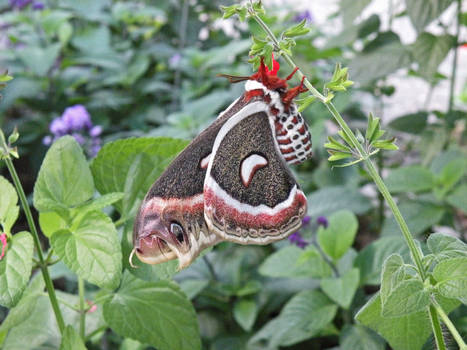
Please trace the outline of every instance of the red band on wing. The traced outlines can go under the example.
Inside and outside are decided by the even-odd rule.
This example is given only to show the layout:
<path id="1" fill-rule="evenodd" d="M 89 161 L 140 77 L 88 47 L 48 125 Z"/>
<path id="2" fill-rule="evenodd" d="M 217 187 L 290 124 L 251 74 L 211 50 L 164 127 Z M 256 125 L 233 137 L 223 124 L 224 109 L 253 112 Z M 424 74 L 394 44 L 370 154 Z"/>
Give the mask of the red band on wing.
<path id="1" fill-rule="evenodd" d="M 242 211 L 240 211 L 232 206 L 222 198 L 221 198 L 210 188 L 205 188 L 204 195 L 206 204 L 205 209 L 208 213 L 208 215 L 214 218 L 223 218 L 234 223 L 238 226 L 250 228 L 276 228 L 288 222 L 290 218 L 298 214 L 302 208 L 306 208 L 307 199 L 301 191 L 297 191 L 290 205 L 278 211 L 272 215 L 267 213 L 262 213 L 254 214 Z"/>

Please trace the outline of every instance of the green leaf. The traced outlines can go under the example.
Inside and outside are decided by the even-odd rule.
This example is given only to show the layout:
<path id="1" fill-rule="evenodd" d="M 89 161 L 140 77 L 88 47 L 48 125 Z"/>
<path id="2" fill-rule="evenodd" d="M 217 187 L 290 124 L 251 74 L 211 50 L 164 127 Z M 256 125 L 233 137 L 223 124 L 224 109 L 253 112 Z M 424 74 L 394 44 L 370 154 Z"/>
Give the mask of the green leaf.
<path id="1" fill-rule="evenodd" d="M 383 305 L 387 300 L 390 295 L 403 281 L 407 279 L 406 269 L 404 262 L 402 258 L 399 254 L 391 254 L 384 262 L 381 277 L 381 283 L 380 294 Z"/>
<path id="2" fill-rule="evenodd" d="M 429 170 L 422 166 L 418 165 L 413 165 L 395 169 L 391 171 L 385 180 L 387 186 L 390 192 L 394 193 L 415 192 L 427 191 L 434 187 L 434 176 Z"/>
<path id="3" fill-rule="evenodd" d="M 453 1 L 451 0 L 406 0 L 406 6 L 408 15 L 415 28 L 419 33 L 430 23 L 441 15 L 444 11 Z"/>
<path id="4" fill-rule="evenodd" d="M 46 76 L 58 57 L 61 47 L 61 43 L 54 43 L 44 48 L 37 46 L 26 46 L 20 50 L 17 50 L 17 54 L 19 58 L 32 73 L 42 77 Z"/>
<path id="5" fill-rule="evenodd" d="M 346 209 L 332 214 L 329 218 L 329 226 L 326 228 L 320 227 L 317 234 L 319 243 L 324 252 L 329 256 L 336 261 L 345 254 L 345 253 L 352 245 L 358 229 L 358 222 L 354 214 Z"/>
<path id="6" fill-rule="evenodd" d="M 308 247 L 304 250 L 295 246 L 291 245 L 285 247 L 270 255 L 260 266 L 258 271 L 264 276 L 275 277 L 323 277 L 328 276 L 332 273 L 329 266 L 323 259 L 315 247 Z"/>
<path id="7" fill-rule="evenodd" d="M 385 140 L 374 141 L 372 144 L 372 147 L 379 149 L 390 150 L 398 150 L 399 148 L 394 142 L 396 141 L 395 137 L 393 137 L 393 138 Z"/>
<path id="8" fill-rule="evenodd" d="M 168 350 L 201 349 L 201 345 L 196 316 L 193 306 L 175 283 L 169 281 L 147 282 L 137 279 L 129 273 L 125 273 L 120 287 L 104 305 L 104 317 L 109 326 L 119 335 L 135 339 L 143 343 L 147 343 L 161 350 Z"/>
<path id="9" fill-rule="evenodd" d="M 360 272 L 360 281 L 361 285 L 376 285 L 380 283 L 380 276 L 383 264 L 387 257 L 394 253 L 399 253 L 406 259 L 410 259 L 408 248 L 403 238 L 399 236 L 393 236 L 389 237 L 385 237 L 378 239 L 365 247 L 364 249 L 360 251 L 354 263 L 355 267 L 359 268 Z"/>
<path id="10" fill-rule="evenodd" d="M 82 340 L 79 335 L 76 331 L 72 326 L 68 325 L 65 329 L 60 347 L 60 350 L 86 350 L 86 348 Z"/>
<path id="11" fill-rule="evenodd" d="M 386 347 L 384 340 L 369 328 L 356 324 L 358 325 L 353 325 L 344 327 L 340 336 L 339 343 L 340 343 L 339 350 L 384 350 Z"/>
<path id="12" fill-rule="evenodd" d="M 260 341 L 267 342 L 268 347 L 261 343 L 264 348 L 271 348 L 279 346 L 289 346 L 312 337 L 327 326 L 333 319 L 337 311 L 337 305 L 333 304 L 324 294 L 316 290 L 311 291 L 307 290 L 296 294 L 282 309 L 279 316 L 270 321 L 264 326 L 250 339 L 250 345 Z"/>
<path id="13" fill-rule="evenodd" d="M 458 186 L 453 190 L 451 194 L 446 197 L 446 201 L 451 205 L 467 214 L 467 185 L 463 184 Z"/>
<path id="14" fill-rule="evenodd" d="M 400 317 L 424 310 L 430 304 L 430 295 L 429 291 L 424 289 L 424 284 L 419 280 L 409 279 L 411 280 L 406 280 L 397 285 L 394 290 L 391 291 L 382 305 L 382 317 Z"/>
<path id="15" fill-rule="evenodd" d="M 441 198 L 454 187 L 457 182 L 464 176 L 467 165 L 466 160 L 462 158 L 460 159 L 455 159 L 445 164 L 440 173 L 437 179 L 437 182 L 440 186 L 435 193 L 439 198 Z"/>
<path id="16" fill-rule="evenodd" d="M 393 129 L 399 131 L 407 133 L 416 134 L 420 134 L 424 130 L 427 125 L 428 113 L 423 111 L 415 113 L 404 115 L 397 118 L 389 122 L 388 126 Z"/>
<path id="17" fill-rule="evenodd" d="M 359 284 L 360 273 L 358 269 L 354 268 L 346 272 L 342 277 L 336 278 L 325 278 L 321 280 L 321 287 L 324 292 L 327 296 L 338 304 L 345 309 L 349 308 Z"/>
<path id="18" fill-rule="evenodd" d="M 415 60 L 419 66 L 418 73 L 426 80 L 430 82 L 434 80 L 436 74 L 439 66 L 453 46 L 455 45 L 455 40 L 453 36 L 448 34 L 437 36 L 427 32 L 424 32 L 418 36 L 416 41 L 412 47 L 412 52 Z"/>
<path id="19" fill-rule="evenodd" d="M 452 258 L 444 260 L 437 264 L 433 271 L 433 276 L 438 283 L 437 286 L 440 293 L 447 298 L 467 298 L 467 256 L 464 257 Z"/>
<path id="20" fill-rule="evenodd" d="M 38 298 L 43 291 L 45 286 L 42 276 L 36 274 L 31 280 L 31 281 L 24 291 L 21 298 L 18 303 L 14 307 L 10 309 L 8 314 L 0 326 L 0 332 L 7 332 L 14 327 L 19 325 L 30 316 L 35 307 Z M 0 343 L 1 346 L 1 340 Z"/>
<path id="21" fill-rule="evenodd" d="M 85 212 L 100 210 L 111 205 L 116 202 L 120 200 L 124 197 L 125 194 L 121 192 L 111 192 L 113 193 L 108 193 L 94 199 L 89 203 L 86 203 L 82 205 L 76 209 L 81 215 Z"/>
<path id="22" fill-rule="evenodd" d="M 412 201 L 407 200 L 407 201 L 401 203 L 400 210 L 406 221 L 412 235 L 418 235 L 422 233 L 427 229 L 439 222 L 445 213 L 445 208 L 428 202 Z M 400 234 L 399 226 L 393 216 L 385 219 L 382 231 L 382 236 Z"/>
<path id="23" fill-rule="evenodd" d="M 337 211 L 347 209 L 356 214 L 361 214 L 367 212 L 372 207 L 369 199 L 361 194 L 357 189 L 345 186 L 331 186 L 329 187 L 323 188 L 313 192 L 307 196 L 309 203 L 314 203 L 314 205 L 310 206 L 308 210 L 308 215 L 315 217 L 322 215 L 329 215 Z"/>
<path id="24" fill-rule="evenodd" d="M 304 19 L 301 22 L 290 28 L 289 28 L 283 32 L 282 36 L 285 37 L 293 37 L 300 36 L 306 34 L 310 31 L 310 28 L 306 28 L 305 26 L 308 20 Z"/>
<path id="25" fill-rule="evenodd" d="M 43 234 L 47 237 L 50 238 L 51 235 L 58 230 L 67 228 L 68 226 L 67 222 L 58 214 L 55 212 L 43 212 L 39 214 L 39 224 Z"/>
<path id="26" fill-rule="evenodd" d="M 239 299 L 235 304 L 233 310 L 233 314 L 236 321 L 246 332 L 249 332 L 252 328 L 258 313 L 258 308 L 257 303 L 253 300 L 243 299 Z"/>
<path id="27" fill-rule="evenodd" d="M 428 313 L 426 310 L 399 317 L 386 318 L 381 315 L 382 310 L 381 305 L 381 300 L 378 292 L 360 310 L 355 317 L 357 321 L 370 328 L 376 331 L 385 338 L 393 349 L 402 350 L 421 350 L 428 337 L 432 332 L 430 320 Z M 448 313 L 460 304 L 459 302 L 447 299 L 437 298 L 442 305 L 443 309 Z"/>
<path id="28" fill-rule="evenodd" d="M 436 261 L 441 261 L 446 259 L 462 257 L 467 257 L 467 244 L 458 239 L 454 237 L 443 234 L 437 233 L 433 233 L 428 237 L 427 244 L 428 248 L 435 257 Z"/>
<path id="29" fill-rule="evenodd" d="M 121 250 L 115 227 L 111 219 L 101 212 L 96 211 L 87 213 L 83 216 L 74 220 L 70 229 L 64 229 L 54 232 L 50 239 L 51 244 L 54 249 L 57 256 L 73 271 L 86 280 L 103 288 L 115 289 L 119 284 L 121 279 L 122 259 Z"/>
<path id="30" fill-rule="evenodd" d="M 133 191 L 137 191 L 135 196 L 126 194 L 132 198 L 143 198 L 145 194 L 152 184 L 178 153 L 187 145 L 186 141 L 162 137 L 160 138 L 132 138 L 111 142 L 105 145 L 91 163 L 91 168 L 98 191 L 102 194 L 114 192 L 124 192 L 131 166 L 135 161 L 136 156 L 143 153 L 151 163 L 145 165 L 145 170 L 146 167 L 152 170 L 146 174 L 145 182 Z M 122 205 L 119 201 L 115 206 L 122 213 Z"/>
<path id="31" fill-rule="evenodd" d="M 363 85 L 367 84 L 374 80 L 385 77 L 399 69 L 409 66 L 411 60 L 409 51 L 406 47 L 402 45 L 397 35 L 389 31 L 394 40 L 379 46 L 377 49 L 369 50 L 364 51 L 362 54 L 356 55 L 354 59 L 349 63 L 349 71 L 354 81 L 356 81 Z M 380 33 L 371 45 L 379 44 L 382 40 L 382 36 L 387 36 L 387 33 Z"/>
<path id="32" fill-rule="evenodd" d="M 0 176 L 0 225 L 2 229 L 2 232 L 9 234 L 12 226 L 13 226 L 17 219 L 19 214 L 18 197 L 15 188 L 2 176 Z"/>
<path id="33" fill-rule="evenodd" d="M 12 236 L 12 239 L 9 240 L 7 249 L 5 255 L 1 261 L 0 259 L 0 305 L 10 308 L 16 305 L 20 299 L 31 275 L 32 261 L 34 246 L 32 237 L 30 233 L 23 231 Z"/>
<path id="34" fill-rule="evenodd" d="M 72 136 L 64 136 L 55 142 L 48 151 L 41 166 L 37 180 L 34 189 L 34 205 L 38 211 L 55 211 L 59 207 L 73 207 L 84 202 L 92 197 L 94 193 L 94 185 L 92 176 L 87 163 L 86 159 L 80 146 Z"/>
<path id="35" fill-rule="evenodd" d="M 209 284 L 209 280 L 207 279 L 185 279 L 187 280 L 182 280 L 180 283 L 180 287 L 181 289 L 190 300 L 194 299 L 197 295 L 205 289 Z"/>

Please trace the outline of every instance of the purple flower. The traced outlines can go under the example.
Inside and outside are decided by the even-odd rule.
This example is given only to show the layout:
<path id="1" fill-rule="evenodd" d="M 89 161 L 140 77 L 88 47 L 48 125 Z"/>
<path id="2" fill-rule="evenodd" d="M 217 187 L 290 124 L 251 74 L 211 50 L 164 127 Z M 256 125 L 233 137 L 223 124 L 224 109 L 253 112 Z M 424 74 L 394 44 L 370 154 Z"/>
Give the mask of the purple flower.
<path id="1" fill-rule="evenodd" d="M 85 128 L 90 129 L 92 126 L 92 124 L 89 113 L 83 105 L 75 105 L 70 107 L 66 108 L 62 116 L 62 119 L 70 130 L 75 131 L 80 131 Z"/>
<path id="2" fill-rule="evenodd" d="M 24 8 L 29 5 L 32 1 L 33 0 L 10 0 L 10 6 L 13 8 L 19 9 L 20 10 Z"/>
<path id="3" fill-rule="evenodd" d="M 302 12 L 297 14 L 293 19 L 294 22 L 300 22 L 304 20 L 305 18 L 308 22 L 312 22 L 313 19 L 312 16 L 311 12 L 308 10 L 306 10 Z"/>
<path id="4" fill-rule="evenodd" d="M 32 6 L 33 10 L 43 10 L 45 7 L 44 3 L 40 1 L 34 1 Z"/>
<path id="5" fill-rule="evenodd" d="M 311 216 L 305 216 L 302 220 L 302 226 L 306 226 L 310 224 L 311 220 Z"/>
<path id="6" fill-rule="evenodd" d="M 299 231 L 297 231 L 289 236 L 288 238 L 290 242 L 290 243 L 294 244 L 302 249 L 306 247 L 309 243 L 304 240 Z"/>
<path id="7" fill-rule="evenodd" d="M 172 69 L 173 68 L 177 67 L 180 62 L 182 57 L 180 53 L 177 53 L 170 57 L 169 61 L 169 65 Z"/>
<path id="8" fill-rule="evenodd" d="M 328 226 L 328 221 L 326 217 L 324 216 L 319 216 L 317 219 L 317 223 L 319 226 L 323 226 L 325 228 L 329 227 Z"/>
<path id="9" fill-rule="evenodd" d="M 97 126 L 93 126 L 90 130 L 89 133 L 91 137 L 99 137 L 102 132 L 102 126 L 98 125 L 95 125 Z"/>
<path id="10" fill-rule="evenodd" d="M 50 132 L 56 136 L 62 136 L 68 133 L 69 131 L 69 129 L 67 125 L 63 120 L 63 119 L 59 117 L 60 118 L 55 118 L 52 122 L 49 127 Z"/>
<path id="11" fill-rule="evenodd" d="M 101 141 L 100 136 L 103 130 L 102 126 L 98 125 L 93 125 L 90 115 L 84 106 L 80 105 L 75 105 L 65 109 L 65 110 L 61 117 L 55 118 L 50 124 L 49 129 L 52 134 L 44 137 L 42 141 L 44 145 L 49 146 L 56 140 L 62 136 L 67 135 L 72 135 L 75 139 L 87 152 L 92 158 L 97 154 L 101 147 Z"/>

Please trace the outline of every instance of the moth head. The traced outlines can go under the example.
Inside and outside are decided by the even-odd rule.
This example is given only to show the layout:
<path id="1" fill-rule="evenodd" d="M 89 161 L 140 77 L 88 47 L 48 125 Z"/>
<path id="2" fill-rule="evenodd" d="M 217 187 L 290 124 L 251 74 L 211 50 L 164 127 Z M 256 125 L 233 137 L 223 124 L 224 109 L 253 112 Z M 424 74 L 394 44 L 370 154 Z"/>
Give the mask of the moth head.
<path id="1" fill-rule="evenodd" d="M 190 249 L 190 243 L 181 219 L 176 213 L 170 212 L 149 212 L 145 214 L 142 210 L 136 219 L 133 235 L 134 252 L 141 261 L 148 264 L 157 264 L 178 258 L 180 268 L 187 266 L 192 260 Z"/>
<path id="2" fill-rule="evenodd" d="M 243 81 L 247 81 L 245 97 L 249 100 L 256 96 L 263 97 L 267 103 L 270 103 L 272 97 L 277 96 L 279 99 L 285 111 L 288 111 L 295 97 L 299 94 L 308 90 L 303 86 L 304 76 L 299 86 L 289 89 L 288 82 L 294 75 L 297 71 L 298 67 L 293 70 L 284 80 L 277 75 L 280 68 L 279 62 L 275 60 L 273 55 L 272 60 L 272 70 L 264 63 L 264 58 L 261 56 L 260 65 L 257 72 L 250 76 L 240 76 L 240 77 L 223 74 L 218 75 L 220 76 L 228 78 L 230 82 L 235 83 Z"/>

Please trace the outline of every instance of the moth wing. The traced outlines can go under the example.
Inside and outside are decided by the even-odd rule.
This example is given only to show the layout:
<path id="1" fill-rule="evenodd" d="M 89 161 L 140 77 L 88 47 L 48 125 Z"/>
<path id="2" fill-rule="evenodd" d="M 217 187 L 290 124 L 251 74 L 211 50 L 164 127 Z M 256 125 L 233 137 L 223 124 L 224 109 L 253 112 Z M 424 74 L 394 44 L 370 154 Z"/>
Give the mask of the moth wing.
<path id="1" fill-rule="evenodd" d="M 266 244 L 284 238 L 298 229 L 307 209 L 306 199 L 279 150 L 274 134 L 274 125 L 264 110 L 264 104 L 256 102 L 245 107 L 224 124 L 216 137 L 204 184 L 204 216 L 209 229 L 226 240 L 242 244 Z"/>

